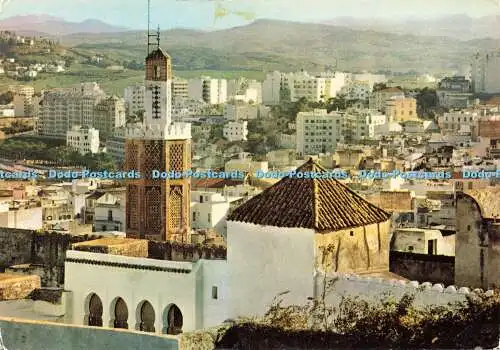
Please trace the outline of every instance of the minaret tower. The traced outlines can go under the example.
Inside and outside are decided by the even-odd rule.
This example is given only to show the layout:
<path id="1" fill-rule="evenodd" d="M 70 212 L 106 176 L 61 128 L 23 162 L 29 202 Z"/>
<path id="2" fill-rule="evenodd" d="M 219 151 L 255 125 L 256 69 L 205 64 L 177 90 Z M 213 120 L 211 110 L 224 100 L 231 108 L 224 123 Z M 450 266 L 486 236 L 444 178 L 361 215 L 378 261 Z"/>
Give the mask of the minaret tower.
<path id="1" fill-rule="evenodd" d="M 151 35 L 148 28 L 148 52 L 145 62 L 145 85 L 146 89 L 144 122 L 140 124 L 128 126 L 125 147 L 125 166 L 127 170 L 137 170 L 140 174 L 140 179 L 127 179 L 126 198 L 126 223 L 125 228 L 127 237 L 165 241 L 172 240 L 188 242 L 190 229 L 190 179 L 185 177 L 177 179 L 164 178 L 154 178 L 153 170 L 161 173 L 182 172 L 191 168 L 191 125 L 187 123 L 171 123 L 171 106 L 172 62 L 171 57 L 160 48 L 160 31 L 156 33 L 156 45 L 150 43 Z"/>

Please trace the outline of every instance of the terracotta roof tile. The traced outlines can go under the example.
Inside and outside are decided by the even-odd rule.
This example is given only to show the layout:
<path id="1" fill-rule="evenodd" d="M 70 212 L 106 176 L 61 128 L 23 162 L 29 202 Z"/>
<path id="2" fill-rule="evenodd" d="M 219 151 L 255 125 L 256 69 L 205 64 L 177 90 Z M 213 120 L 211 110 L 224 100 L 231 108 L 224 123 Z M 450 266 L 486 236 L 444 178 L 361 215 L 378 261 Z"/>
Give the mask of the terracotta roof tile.
<path id="1" fill-rule="evenodd" d="M 214 188 L 223 188 L 226 186 L 234 186 L 245 183 L 244 182 L 244 180 L 231 179 L 213 178 L 205 179 L 191 179 L 191 186 L 193 189 Z"/>
<path id="2" fill-rule="evenodd" d="M 335 179 L 306 179 L 286 177 L 249 200 L 233 211 L 228 220 L 271 226 L 305 228 L 313 229 L 317 232 L 326 232 L 367 225 L 385 221 L 390 218 L 390 214 L 372 204 Z M 296 170 L 298 172 L 310 172 L 325 173 L 325 169 L 311 159 Z"/>

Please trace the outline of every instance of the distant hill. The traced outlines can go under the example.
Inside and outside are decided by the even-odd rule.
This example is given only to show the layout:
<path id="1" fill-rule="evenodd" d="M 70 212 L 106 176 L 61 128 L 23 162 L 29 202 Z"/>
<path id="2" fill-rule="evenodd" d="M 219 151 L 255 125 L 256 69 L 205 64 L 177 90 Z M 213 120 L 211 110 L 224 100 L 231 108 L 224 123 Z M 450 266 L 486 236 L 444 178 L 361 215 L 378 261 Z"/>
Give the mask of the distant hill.
<path id="1" fill-rule="evenodd" d="M 465 41 L 444 37 L 387 33 L 371 30 L 350 29 L 345 27 L 325 24 L 300 23 L 274 20 L 258 20 L 248 25 L 222 30 L 209 32 L 177 29 L 163 32 L 161 46 L 169 52 L 173 58 L 175 67 L 180 70 L 202 69 L 225 70 L 242 70 L 246 69 L 267 71 L 276 69 L 286 71 L 301 69 L 322 69 L 327 65 L 333 65 L 337 62 L 338 69 L 353 71 L 383 71 L 390 70 L 400 72 L 462 72 L 469 66 L 471 56 L 477 51 L 500 48 L 500 40 L 495 39 L 469 40 Z M 102 53 L 142 61 L 145 55 L 145 32 L 130 31 L 123 33 L 86 34 L 74 34 L 60 37 L 61 44 L 75 49 Z"/>
<path id="2" fill-rule="evenodd" d="M 323 22 L 325 24 L 348 27 L 352 29 L 365 30 L 371 30 L 390 33 L 401 34 L 408 34 L 420 36 L 434 36 L 441 37 L 445 36 L 460 40 L 469 40 L 489 37 L 498 39 L 500 36 L 500 15 L 492 15 L 479 18 L 473 18 L 466 15 L 453 15 L 445 17 L 430 19 L 398 19 L 382 21 L 379 19 L 362 19 L 350 17 L 339 17 Z"/>
<path id="3" fill-rule="evenodd" d="M 89 19 L 82 22 L 70 22 L 60 18 L 48 15 L 27 15 L 25 16 L 19 16 L 11 17 L 6 19 L 0 20 L 0 30 L 10 30 L 25 35 L 49 35 L 56 36 L 80 33 L 103 33 L 122 32 L 128 30 L 127 28 L 113 26 L 105 23 L 99 20 Z"/>

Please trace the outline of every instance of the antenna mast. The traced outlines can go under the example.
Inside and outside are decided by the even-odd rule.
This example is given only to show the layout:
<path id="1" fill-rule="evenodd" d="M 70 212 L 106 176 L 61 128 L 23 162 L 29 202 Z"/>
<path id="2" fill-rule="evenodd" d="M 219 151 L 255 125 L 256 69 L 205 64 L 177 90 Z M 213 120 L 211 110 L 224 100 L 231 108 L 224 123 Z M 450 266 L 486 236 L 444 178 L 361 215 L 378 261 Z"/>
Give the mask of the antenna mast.
<path id="1" fill-rule="evenodd" d="M 148 56 L 151 51 L 151 46 L 154 46 L 155 44 L 151 42 L 151 38 L 157 38 L 158 34 L 154 33 L 151 33 L 151 0 L 148 0 L 148 10 L 147 8 L 148 16 L 147 36 L 147 55 L 148 53 Z"/>

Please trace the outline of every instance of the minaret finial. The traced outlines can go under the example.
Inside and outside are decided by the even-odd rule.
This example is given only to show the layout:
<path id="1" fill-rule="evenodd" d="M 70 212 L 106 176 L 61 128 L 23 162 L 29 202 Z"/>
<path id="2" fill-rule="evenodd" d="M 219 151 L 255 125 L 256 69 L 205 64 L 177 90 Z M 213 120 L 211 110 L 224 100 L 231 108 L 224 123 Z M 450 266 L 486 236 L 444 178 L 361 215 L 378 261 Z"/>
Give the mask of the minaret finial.
<path id="1" fill-rule="evenodd" d="M 160 31 L 160 27 L 158 24 L 157 31 L 157 47 L 159 50 L 160 46 L 160 40 L 161 36 Z"/>

